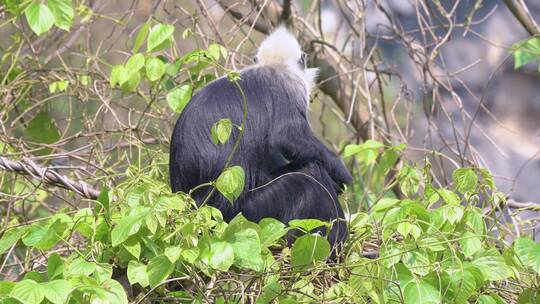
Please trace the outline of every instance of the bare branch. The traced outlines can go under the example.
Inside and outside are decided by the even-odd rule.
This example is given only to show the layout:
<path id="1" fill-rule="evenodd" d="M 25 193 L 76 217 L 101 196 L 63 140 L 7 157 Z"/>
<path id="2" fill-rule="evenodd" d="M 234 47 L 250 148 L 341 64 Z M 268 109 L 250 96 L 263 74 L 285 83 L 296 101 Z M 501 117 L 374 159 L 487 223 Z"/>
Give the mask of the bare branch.
<path id="1" fill-rule="evenodd" d="M 60 174 L 52 169 L 46 167 L 42 167 L 29 160 L 24 160 L 16 161 L 10 160 L 4 157 L 0 156 L 0 169 L 8 171 L 16 172 L 21 174 L 28 175 L 34 178 L 42 180 L 45 183 L 57 186 L 66 189 L 71 190 L 84 197 L 91 199 L 96 199 L 99 195 L 100 191 L 83 182 L 71 180 L 65 176 Z"/>
<path id="2" fill-rule="evenodd" d="M 526 5 L 523 0 L 504 0 L 504 3 L 516 18 L 527 31 L 530 35 L 535 36 L 540 36 L 540 27 L 532 17 Z"/>

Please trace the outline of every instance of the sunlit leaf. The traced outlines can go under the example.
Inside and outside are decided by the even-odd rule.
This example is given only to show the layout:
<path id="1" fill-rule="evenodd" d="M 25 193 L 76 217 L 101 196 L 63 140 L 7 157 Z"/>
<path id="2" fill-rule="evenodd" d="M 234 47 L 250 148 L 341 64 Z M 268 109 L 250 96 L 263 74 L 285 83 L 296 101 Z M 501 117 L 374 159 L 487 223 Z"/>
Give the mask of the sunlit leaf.
<path id="1" fill-rule="evenodd" d="M 452 175 L 455 187 L 458 191 L 462 193 L 469 192 L 474 192 L 476 189 L 478 178 L 476 174 L 473 169 L 469 168 L 459 168 L 454 171 Z"/>
<path id="2" fill-rule="evenodd" d="M 239 197 L 242 192 L 244 188 L 245 176 L 244 170 L 239 166 L 234 166 L 226 169 L 221 173 L 216 182 L 216 186 L 218 190 L 222 195 L 226 197 L 228 201 L 232 203 Z"/>
<path id="3" fill-rule="evenodd" d="M 132 51 L 134 53 L 138 51 L 144 42 L 144 41 L 148 35 L 150 28 L 150 22 L 146 22 L 140 29 L 136 37 Z"/>
<path id="4" fill-rule="evenodd" d="M 168 93 L 166 98 L 169 106 L 172 110 L 178 113 L 181 113 L 190 100 L 192 93 L 192 87 L 190 84 L 186 84 L 174 89 Z"/>
<path id="5" fill-rule="evenodd" d="M 34 1 L 27 7 L 25 11 L 26 19 L 31 29 L 39 36 L 44 33 L 48 31 L 53 25 L 55 21 L 53 14 L 49 8 L 44 4 L 43 4 L 38 1 Z"/>
<path id="6" fill-rule="evenodd" d="M 56 280 L 48 282 L 41 284 L 45 297 L 51 302 L 55 304 L 61 304 L 66 303 L 69 296 L 72 288 L 70 282 L 66 280 Z"/>
<path id="7" fill-rule="evenodd" d="M 160 255 L 155 257 L 150 260 L 147 266 L 148 280 L 151 287 L 155 287 L 156 286 L 163 281 L 168 278 L 169 275 L 173 272 L 174 268 L 174 264 L 170 262 L 168 258 L 164 255 Z"/>
<path id="8" fill-rule="evenodd" d="M 74 12 L 71 0 L 48 0 L 48 5 L 54 17 L 54 24 L 58 27 L 68 32 L 73 22 Z"/>
<path id="9" fill-rule="evenodd" d="M 24 303 L 33 304 L 39 304 L 45 297 L 44 289 L 41 285 L 36 282 L 32 280 L 25 280 L 18 282 L 12 290 L 10 294 L 13 297 L 18 299 Z"/>
<path id="10" fill-rule="evenodd" d="M 229 243 L 221 241 L 222 242 L 216 242 L 211 244 L 211 247 L 209 263 L 212 268 L 223 271 L 228 271 L 230 267 L 234 262 L 235 255 L 232 247 Z"/>
<path id="11" fill-rule="evenodd" d="M 220 144 L 224 144 L 228 141 L 231 134 L 233 125 L 231 120 L 227 118 L 223 119 L 221 119 L 217 122 L 211 127 L 211 138 L 212 142 L 216 145 Z"/>
<path id="12" fill-rule="evenodd" d="M 147 44 L 147 51 L 150 52 L 158 50 L 161 45 L 166 42 L 170 40 L 174 31 L 174 26 L 169 24 L 157 24 L 152 28 L 148 37 Z"/>
<path id="13" fill-rule="evenodd" d="M 146 63 L 146 75 L 148 79 L 149 80 L 153 82 L 158 80 L 164 75 L 166 67 L 165 63 L 158 58 L 153 57 L 155 58 L 150 58 Z"/>
<path id="14" fill-rule="evenodd" d="M 291 252 L 291 265 L 298 269 L 303 269 L 307 268 L 312 265 L 316 262 L 325 260 L 329 256 L 330 252 L 330 245 L 326 239 L 320 236 L 307 234 L 300 237 L 296 239 L 292 247 Z"/>

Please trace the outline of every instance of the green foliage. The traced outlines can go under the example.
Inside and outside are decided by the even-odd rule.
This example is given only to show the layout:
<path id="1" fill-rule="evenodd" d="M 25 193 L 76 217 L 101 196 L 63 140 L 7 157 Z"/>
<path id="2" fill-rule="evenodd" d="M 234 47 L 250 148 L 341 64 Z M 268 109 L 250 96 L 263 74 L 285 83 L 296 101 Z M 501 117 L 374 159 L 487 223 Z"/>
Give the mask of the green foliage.
<path id="1" fill-rule="evenodd" d="M 58 27 L 66 31 L 69 31 L 73 21 L 74 15 L 74 11 L 72 5 L 72 0 L 48 0 L 48 5 L 54 17 L 54 24 Z"/>
<path id="2" fill-rule="evenodd" d="M 28 23 L 33 32 L 39 36 L 47 32 L 55 25 L 59 28 L 69 32 L 72 22 L 73 24 L 74 12 L 71 0 L 48 0 L 45 5 L 42 1 L 31 1 L 24 11 Z"/>
<path id="3" fill-rule="evenodd" d="M 60 133 L 55 123 L 53 118 L 49 116 L 46 112 L 40 112 L 29 122 L 25 132 L 27 138 L 34 142 L 41 143 L 50 144 L 54 143 L 60 139 Z M 42 154 L 49 154 L 53 149 L 42 149 L 40 150 Z"/>
<path id="4" fill-rule="evenodd" d="M 97 200 L 82 200 L 72 195 L 65 199 L 72 207 L 49 206 L 42 201 L 48 194 L 27 180 L 0 178 L 0 185 L 17 198 L 10 201 L 10 212 L 21 210 L 30 216 L 13 216 L 0 231 L 0 268 L 3 273 L 18 274 L 0 282 L 0 303 L 118 303 L 158 301 L 236 303 L 246 294 L 257 297 L 257 303 L 310 303 L 314 302 L 351 303 L 501 303 L 505 302 L 536 303 L 540 297 L 537 289 L 540 270 L 540 246 L 525 236 L 509 244 L 493 221 L 491 207 L 500 205 L 501 197 L 488 170 L 480 168 L 458 168 L 452 173 L 452 183 L 441 185 L 439 176 L 433 176 L 428 159 L 422 164 L 402 160 L 405 145 L 391 146 L 369 139 L 363 143 L 344 146 L 343 153 L 356 180 L 341 199 L 348 209 L 350 235 L 338 259 L 327 261 L 333 251 L 328 241 L 316 231 L 330 228 L 332 224 L 316 219 L 296 219 L 286 223 L 267 218 L 253 224 L 240 214 L 227 223 L 210 202 L 198 207 L 188 193 L 170 193 L 168 181 L 166 146 L 153 149 L 153 144 L 145 145 L 132 153 L 122 150 L 114 157 L 103 157 L 101 166 L 89 161 L 80 167 L 95 166 L 107 174 L 97 176 L 93 183 L 103 188 Z M 127 42 L 131 50 L 120 52 L 117 61 L 103 64 L 104 58 L 90 58 L 75 70 L 61 73 L 56 69 L 49 78 L 24 84 L 12 90 L 17 109 L 29 112 L 17 135 L 28 140 L 31 153 L 43 155 L 58 151 L 63 140 L 83 136 L 77 128 L 63 128 L 77 120 L 51 111 L 51 107 L 66 108 L 73 97 L 84 98 L 84 87 L 109 83 L 99 89 L 101 94 L 84 100 L 89 104 L 100 99 L 96 111 L 107 111 L 111 101 L 123 96 L 138 96 L 140 103 L 114 104 L 132 110 L 128 137 L 144 136 L 171 127 L 162 123 L 181 113 L 197 90 L 220 74 L 233 82 L 240 80 L 240 72 L 227 70 L 219 63 L 229 55 L 224 47 L 213 43 L 206 48 L 179 55 L 175 47 L 175 26 L 149 18 Z M 54 26 L 69 31 L 75 17 L 83 24 L 98 15 L 82 3 L 74 11 L 71 0 L 25 1 L 21 7 L 5 2 L 8 12 L 26 20 L 34 33 L 44 35 Z M 245 188 L 244 168 L 230 163 L 216 180 L 200 186 L 213 187 L 233 205 Z M 217 149 L 229 149 L 241 135 L 243 122 L 234 122 L 224 116 L 211 127 L 210 136 Z M 517 67 L 537 59 L 538 40 L 534 38 L 519 45 L 514 52 Z M 4 80 L 15 88 L 19 78 L 26 77 L 25 65 L 12 64 Z M 140 127 L 146 114 L 161 122 L 143 131 Z M 110 142 L 119 143 L 126 130 L 106 130 L 114 135 Z M 22 154 L 6 143 L 0 147 L 1 153 Z M 29 96 L 44 103 L 43 107 L 33 107 L 26 102 Z M 363 257 L 370 247 L 376 247 L 377 259 Z M 99 74 L 83 70 L 85 65 L 100 65 Z M 196 33 L 185 30 L 181 38 L 187 39 Z M 107 147 L 111 154 L 120 149 L 120 145 Z M 9 49 L 3 59 L 12 57 L 16 49 Z M 38 90 L 43 96 L 27 95 Z M 86 108 L 77 113 L 86 116 Z M 92 119 L 84 123 L 102 123 Z"/>
<path id="5" fill-rule="evenodd" d="M 516 44 L 512 48 L 512 53 L 514 57 L 514 68 L 517 69 L 531 62 L 536 61 L 540 63 L 540 38 L 534 37 Z"/>
<path id="6" fill-rule="evenodd" d="M 476 189 L 478 178 L 475 172 L 470 168 L 459 168 L 452 173 L 453 180 L 457 190 L 458 191 L 463 194 L 467 192 L 474 192 Z"/>
<path id="7" fill-rule="evenodd" d="M 158 51 L 168 46 L 171 41 L 174 30 L 174 26 L 167 24 L 157 24 L 153 26 L 149 33 L 147 43 L 147 48 L 148 52 Z"/>
<path id="8" fill-rule="evenodd" d="M 228 141 L 232 131 L 233 124 L 231 120 L 227 118 L 223 119 L 221 119 L 217 122 L 211 127 L 211 138 L 212 142 L 216 145 L 220 144 L 224 144 Z"/>
<path id="9" fill-rule="evenodd" d="M 173 90 L 167 94 L 167 101 L 170 108 L 177 113 L 181 113 L 189 101 L 191 97 L 192 93 L 192 86 L 189 84 L 185 84 Z"/>
<path id="10" fill-rule="evenodd" d="M 295 241 L 292 247 L 291 252 L 291 264 L 294 268 L 299 269 L 306 269 L 314 263 L 326 260 L 329 256 L 331 247 L 327 240 L 321 236 L 308 234 L 300 237 Z"/>
<path id="11" fill-rule="evenodd" d="M 33 2 L 26 8 L 25 13 L 27 21 L 31 28 L 38 36 L 46 32 L 53 26 L 54 22 L 54 17 L 51 11 L 47 6 L 36 1 L 37 2 Z"/>
<path id="12" fill-rule="evenodd" d="M 232 203 L 237 199 L 242 192 L 244 188 L 245 178 L 245 174 L 243 169 L 239 166 L 234 166 L 226 169 L 221 173 L 216 182 L 216 187 L 220 193 Z"/>
<path id="13" fill-rule="evenodd" d="M 144 168 L 128 168 L 131 177 L 102 195 L 93 208 L 86 208 L 72 214 L 60 213 L 44 222 L 8 229 L 0 240 L 0 248 L 3 253 L 14 245 L 29 250 L 47 250 L 59 245 L 76 233 L 86 239 L 86 246 L 67 254 L 54 253 L 48 257 L 45 268 L 28 274 L 17 283 L 0 282 L 0 299 L 16 299 L 24 303 L 65 303 L 67 298 L 72 304 L 91 299 L 114 303 L 125 303 L 129 300 L 117 277 L 113 276 L 112 267 L 124 269 L 128 283 L 143 290 L 136 298 L 155 288 L 153 293 L 172 296 L 173 285 L 163 283 L 172 277 L 187 280 L 197 277 L 209 279 L 245 273 L 256 274 L 243 278 L 262 287 L 258 303 L 307 301 L 306 294 L 322 301 L 432 303 L 503 303 L 501 296 L 488 286 L 497 286 L 518 277 L 532 279 L 538 274 L 540 255 L 537 244 L 526 238 L 518 239 L 512 248 L 499 250 L 490 240 L 481 209 L 461 203 L 461 195 L 474 193 L 483 188 L 483 180 L 489 180 L 486 174 L 472 168 L 454 171 L 455 191 L 430 184 L 419 174 L 413 179 L 425 189 L 403 199 L 384 197 L 374 203 L 369 214 L 359 212 L 352 215 L 349 240 L 346 244 L 340 265 L 324 264 L 332 252 L 328 240 L 312 231 L 331 224 L 314 219 L 292 220 L 287 226 L 274 219 L 264 219 L 258 223 L 249 222 L 241 214 L 226 224 L 219 211 L 209 206 L 194 207 L 194 201 L 186 194 L 171 194 L 168 189 L 165 170 L 160 159 L 153 159 L 154 164 Z M 234 165 L 226 169 L 216 182 L 217 190 L 233 201 L 243 189 L 243 169 Z M 363 241 L 375 224 L 380 228 L 379 259 L 367 259 L 361 256 Z M 291 228 L 300 233 L 288 249 L 282 239 Z M 183 298 L 194 300 L 200 296 L 196 290 L 181 292 Z M 235 287 L 217 278 L 216 287 L 226 291 Z M 336 281 L 325 288 L 316 278 L 329 277 Z M 373 166 L 377 165 L 385 151 L 378 151 Z M 529 291 L 522 299 L 537 297 L 535 291 Z"/>
<path id="14" fill-rule="evenodd" d="M 540 244 L 537 243 L 527 238 L 520 238 L 514 242 L 514 250 L 523 266 L 529 267 L 533 269 L 536 273 L 540 274 Z"/>

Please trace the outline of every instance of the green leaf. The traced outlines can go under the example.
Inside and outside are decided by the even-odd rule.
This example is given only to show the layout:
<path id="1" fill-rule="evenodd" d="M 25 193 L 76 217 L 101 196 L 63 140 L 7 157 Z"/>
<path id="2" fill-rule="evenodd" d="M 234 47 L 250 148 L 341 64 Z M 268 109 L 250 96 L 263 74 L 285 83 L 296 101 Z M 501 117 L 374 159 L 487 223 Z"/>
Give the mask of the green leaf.
<path id="1" fill-rule="evenodd" d="M 125 217 L 119 220 L 113 229 L 111 233 L 112 241 L 112 246 L 115 247 L 127 240 L 129 236 L 136 234 L 139 230 L 142 224 L 142 219 L 146 216 L 147 212 L 143 212 L 143 213 L 135 215 Z"/>
<path id="2" fill-rule="evenodd" d="M 451 272 L 448 277 L 450 285 L 449 291 L 443 296 L 448 300 L 444 302 L 452 302 L 452 300 L 456 303 L 467 303 L 468 299 L 474 294 L 477 287 L 475 278 L 473 273 L 468 269 L 460 268 Z"/>
<path id="3" fill-rule="evenodd" d="M 73 217 L 73 221 L 75 224 L 74 229 L 80 232 L 84 236 L 90 238 L 93 236 L 94 230 L 94 218 L 92 210 L 89 208 L 78 209 L 77 213 Z"/>
<path id="4" fill-rule="evenodd" d="M 452 224 L 454 224 L 461 220 L 463 216 L 463 207 L 461 206 L 448 205 L 443 207 L 442 208 L 444 215 L 445 219 Z"/>
<path id="5" fill-rule="evenodd" d="M 69 281 L 65 280 L 55 280 L 48 282 L 41 284 L 43 292 L 46 298 L 51 302 L 55 304 L 61 304 L 66 303 L 71 292 L 71 285 Z"/>
<path id="6" fill-rule="evenodd" d="M 23 279 L 29 279 L 39 283 L 45 282 L 46 280 L 45 276 L 41 273 L 34 271 L 29 271 L 24 274 Z"/>
<path id="7" fill-rule="evenodd" d="M 151 30 L 147 42 L 147 52 L 151 52 L 155 50 L 158 50 L 161 45 L 166 42 L 170 40 L 174 31 L 174 26 L 167 24 L 156 24 Z"/>
<path id="8" fill-rule="evenodd" d="M 120 85 L 121 83 L 125 83 L 126 80 L 127 82 L 128 76 L 128 72 L 126 68 L 122 65 L 116 65 L 112 68 L 109 80 L 111 87 L 115 87 L 116 85 Z"/>
<path id="9" fill-rule="evenodd" d="M 242 192 L 244 188 L 245 176 L 244 170 L 239 166 L 234 166 L 226 169 L 221 173 L 216 182 L 216 186 L 219 192 L 228 199 L 231 204 L 239 197 Z"/>
<path id="10" fill-rule="evenodd" d="M 54 17 L 54 24 L 58 27 L 68 32 L 73 22 L 74 13 L 71 0 L 48 0 L 48 5 Z"/>
<path id="11" fill-rule="evenodd" d="M 362 150 L 363 149 L 359 146 L 361 145 L 351 144 L 349 144 L 344 148 L 343 157 L 346 158 L 350 157 L 356 154 L 359 154 Z"/>
<path id="12" fill-rule="evenodd" d="M 487 170 L 483 168 L 480 168 L 479 170 L 482 177 L 484 181 L 489 187 L 491 190 L 495 190 L 496 188 L 492 174 Z"/>
<path id="13" fill-rule="evenodd" d="M 440 303 L 440 291 L 430 284 L 426 282 L 413 280 L 404 287 L 403 292 L 406 304 L 410 304 L 423 303 L 423 304 Z"/>
<path id="14" fill-rule="evenodd" d="M 222 271 L 228 271 L 230 267 L 234 262 L 235 257 L 233 248 L 229 243 L 221 241 L 222 242 L 216 242 L 211 244 L 209 263 L 210 267 Z"/>
<path id="15" fill-rule="evenodd" d="M 167 247 L 164 252 L 166 257 L 170 260 L 171 263 L 175 263 L 180 257 L 182 251 L 181 247 L 177 246 L 170 246 L 172 247 Z"/>
<path id="16" fill-rule="evenodd" d="M 530 39 L 519 43 L 513 46 L 513 53 L 515 62 L 514 67 L 516 69 L 533 61 L 538 59 L 540 56 L 540 38 L 534 37 Z"/>
<path id="17" fill-rule="evenodd" d="M 129 238 L 125 241 L 122 244 L 122 245 L 126 251 L 130 253 L 132 256 L 138 260 L 140 256 L 141 252 L 141 245 L 135 236 L 134 238 Z"/>
<path id="18" fill-rule="evenodd" d="M 252 269 L 258 271 L 263 271 L 264 264 L 261 255 L 261 245 L 257 231 L 251 228 L 247 228 L 236 232 L 228 237 L 226 240 L 231 246 L 234 252 L 234 264 L 240 268 Z"/>
<path id="19" fill-rule="evenodd" d="M 160 283 L 167 279 L 169 275 L 173 272 L 174 266 L 165 255 L 161 255 L 155 257 L 150 260 L 147 266 L 147 270 L 148 278 L 149 283 L 152 288 L 156 286 Z"/>
<path id="20" fill-rule="evenodd" d="M 399 180 L 399 185 L 402 192 L 407 196 L 412 196 L 417 193 L 419 188 L 420 183 L 420 178 L 416 169 L 412 167 L 408 166 L 403 166 L 405 167 L 401 168 L 398 174 Z"/>
<path id="21" fill-rule="evenodd" d="M 485 223 L 481 213 L 479 212 L 478 208 L 468 208 L 470 209 L 466 210 L 465 215 L 466 225 L 470 227 L 476 235 L 484 235 L 486 230 L 485 225 Z"/>
<path id="22" fill-rule="evenodd" d="M 63 81 L 58 81 L 52 82 L 49 86 L 49 93 L 53 94 L 57 92 L 64 92 L 69 84 L 69 81 L 67 80 L 61 80 Z"/>
<path id="23" fill-rule="evenodd" d="M 32 280 L 24 280 L 19 282 L 18 282 L 12 290 L 10 296 L 15 298 L 26 304 L 36 304 L 40 303 L 45 297 L 44 291 L 41 285 L 36 282 Z"/>
<path id="24" fill-rule="evenodd" d="M 29 233 L 23 237 L 23 243 L 27 246 L 35 247 L 35 248 L 43 250 L 47 250 L 51 248 L 55 245 L 60 241 L 60 236 L 67 227 L 68 226 L 60 221 L 55 221 L 48 226 L 33 226 L 29 229 Z"/>
<path id="25" fill-rule="evenodd" d="M 7 281 L 0 281 L 0 296 L 6 295 L 6 296 L 10 294 L 16 284 L 15 282 Z"/>
<path id="26" fill-rule="evenodd" d="M 330 245 L 326 239 L 318 235 L 311 235 L 307 234 L 309 235 L 304 235 L 296 239 L 292 247 L 291 252 L 291 265 L 295 268 L 300 269 L 304 269 L 308 268 L 316 262 L 326 260 L 330 253 Z"/>
<path id="27" fill-rule="evenodd" d="M 17 243 L 26 232 L 27 231 L 27 227 L 16 227 L 18 228 L 13 228 L 6 231 L 5 231 L 0 240 L 0 255 L 7 251 L 9 249 L 16 243 Z"/>
<path id="28" fill-rule="evenodd" d="M 133 285 L 137 283 L 143 287 L 144 288 L 148 286 L 149 285 L 149 281 L 147 271 L 147 266 L 138 262 L 134 260 L 131 260 L 128 265 L 127 272 L 127 277 L 131 285 Z"/>
<path id="29" fill-rule="evenodd" d="M 132 51 L 134 53 L 138 51 L 144 42 L 149 32 L 150 26 L 150 22 L 146 22 L 140 29 L 135 40 L 134 45 Z"/>
<path id="30" fill-rule="evenodd" d="M 224 58 L 228 57 L 227 56 L 227 50 L 222 46 L 218 44 L 214 43 L 210 45 L 207 50 L 208 56 L 215 61 L 218 61 L 220 58 L 221 55 Z"/>
<path id="31" fill-rule="evenodd" d="M 288 230 L 286 229 L 284 224 L 277 220 L 272 218 L 263 218 L 259 223 L 260 229 L 261 227 L 260 234 L 260 240 L 262 245 L 266 247 L 273 245 L 274 243 L 286 234 Z"/>
<path id="32" fill-rule="evenodd" d="M 109 196 L 107 188 L 103 188 L 100 193 L 97 199 L 97 202 L 102 206 L 104 211 L 105 211 L 105 219 L 110 222 L 110 205 Z"/>
<path id="33" fill-rule="evenodd" d="M 277 282 L 271 282 L 264 286 L 263 291 L 259 297 L 258 296 L 256 304 L 260 304 L 273 303 L 273 299 L 274 300 L 279 297 L 278 296 L 282 294 L 282 286 Z"/>
<path id="34" fill-rule="evenodd" d="M 144 67 L 145 63 L 145 59 L 143 54 L 139 53 L 138 53 L 131 56 L 125 65 L 125 67 L 127 70 L 128 74 L 128 78 L 132 77 L 135 73 L 137 73 Z M 124 84 L 121 80 L 120 85 Z M 124 82 L 129 79 L 123 79 L 125 81 Z"/>
<path id="35" fill-rule="evenodd" d="M 394 266 L 395 271 L 400 284 L 400 286 L 405 286 L 409 283 L 415 280 L 415 279 L 412 273 L 404 264 L 400 263 L 399 263 Z"/>
<path id="36" fill-rule="evenodd" d="M 217 122 L 211 127 L 211 139 L 215 146 L 216 145 L 221 144 L 225 144 L 228 140 L 232 132 L 232 127 L 233 125 L 231 120 L 227 118 L 223 119 L 221 119 Z"/>
<path id="37" fill-rule="evenodd" d="M 52 117 L 51 117 L 45 112 L 40 112 L 29 122 L 25 132 L 26 136 L 32 141 L 39 143 L 50 144 L 57 142 L 60 138 L 60 133 Z M 44 153 L 48 154 L 53 150 L 49 149 L 43 149 Z"/>
<path id="38" fill-rule="evenodd" d="M 146 63 L 146 75 L 149 81 L 153 82 L 159 80 L 164 74 L 166 69 L 166 65 L 163 61 L 158 58 L 153 57 L 155 58 L 150 58 Z"/>
<path id="39" fill-rule="evenodd" d="M 47 264 L 47 275 L 49 280 L 52 280 L 56 278 L 61 277 L 63 276 L 64 268 L 64 264 L 62 259 L 58 253 L 53 253 L 49 256 Z"/>
<path id="40" fill-rule="evenodd" d="M 82 258 L 77 258 L 74 260 L 70 262 L 68 266 L 68 274 L 72 276 L 75 275 L 90 276 L 96 269 L 96 264 L 93 262 L 89 262 L 85 260 Z"/>
<path id="41" fill-rule="evenodd" d="M 374 140 L 368 139 L 368 140 L 361 144 L 360 146 L 365 149 L 377 149 L 384 148 L 384 145 L 380 142 Z"/>
<path id="42" fill-rule="evenodd" d="M 463 235 L 459 242 L 463 250 L 463 252 L 466 257 L 470 257 L 482 249 L 482 245 L 481 238 L 473 233 L 467 231 Z"/>
<path id="43" fill-rule="evenodd" d="M 145 218 L 145 222 L 146 226 L 150 231 L 153 234 L 155 234 L 157 230 L 159 224 L 155 214 L 149 213 Z"/>
<path id="44" fill-rule="evenodd" d="M 480 304 L 497 304 L 497 302 L 491 296 L 487 295 L 481 295 L 478 299 L 477 303 Z"/>
<path id="45" fill-rule="evenodd" d="M 534 287 L 530 288 L 527 288 L 522 291 L 517 300 L 517 304 L 535 304 L 540 303 L 540 292 Z"/>
<path id="46" fill-rule="evenodd" d="M 186 84 L 174 89 L 168 93 L 166 97 L 169 107 L 174 111 L 178 113 L 181 113 L 190 100 L 192 95 L 192 84 Z"/>
<path id="47" fill-rule="evenodd" d="M 110 293 L 107 296 L 108 303 L 123 304 L 128 304 L 127 294 L 126 293 L 124 289 L 120 283 L 112 279 L 111 279 L 101 283 L 102 288 L 104 288 Z M 112 293 L 113 297 L 110 297 Z"/>
<path id="48" fill-rule="evenodd" d="M 299 228 L 306 232 L 310 232 L 315 229 L 327 225 L 327 223 L 323 221 L 316 219 L 294 219 L 296 220 L 292 220 L 288 223 L 290 227 L 295 228 Z"/>
<path id="49" fill-rule="evenodd" d="M 485 251 L 478 255 L 476 259 L 472 261 L 472 264 L 478 268 L 481 272 L 483 276 L 486 280 L 492 281 L 503 280 L 512 276 L 513 274 L 511 269 L 506 263 L 504 259 L 497 250 L 496 248 L 492 248 L 486 251 Z"/>
<path id="50" fill-rule="evenodd" d="M 514 250 L 522 263 L 524 264 L 524 266 L 530 267 L 540 275 L 540 245 L 534 241 L 530 239 L 525 237 L 521 237 L 514 242 Z"/>
<path id="51" fill-rule="evenodd" d="M 407 237 L 410 232 L 411 232 L 412 228 L 413 225 L 409 222 L 400 222 L 396 228 L 397 232 L 401 234 L 403 237 Z"/>
<path id="52" fill-rule="evenodd" d="M 28 6 L 25 11 L 26 19 L 31 29 L 39 36 L 49 30 L 53 26 L 55 19 L 52 13 L 49 8 L 45 5 L 40 3 L 39 1 L 35 1 Z"/>
<path id="53" fill-rule="evenodd" d="M 197 246 L 193 248 L 184 249 L 181 251 L 181 255 L 182 259 L 188 263 L 192 264 L 193 263 L 199 258 L 200 250 Z"/>
<path id="54" fill-rule="evenodd" d="M 438 192 L 439 194 L 447 204 L 452 205 L 460 205 L 461 201 L 458 195 L 455 193 L 449 190 L 445 189 L 439 189 Z"/>
<path id="55" fill-rule="evenodd" d="M 461 193 L 470 192 L 474 192 L 476 189 L 478 181 L 478 177 L 472 168 L 459 168 L 454 171 L 452 175 L 454 183 L 456 190 Z"/>
<path id="56" fill-rule="evenodd" d="M 138 88 L 140 81 L 141 76 L 139 72 L 137 72 L 133 74 L 121 85 L 121 88 L 124 93 L 133 92 Z"/>
<path id="57" fill-rule="evenodd" d="M 92 79 L 91 78 L 89 75 L 77 75 L 77 79 L 80 84 L 84 86 L 89 86 L 91 82 Z"/>
<path id="58" fill-rule="evenodd" d="M 427 203 L 429 205 L 436 203 L 439 200 L 440 196 L 437 192 L 437 191 L 431 184 L 427 184 L 425 187 L 424 192 L 424 199 Z"/>
<path id="59" fill-rule="evenodd" d="M 101 283 L 112 278 L 113 271 L 112 264 L 101 263 L 100 264 L 96 264 L 96 269 L 93 275 L 93 279 L 94 278 L 100 283 Z"/>
<path id="60" fill-rule="evenodd" d="M 375 212 L 380 212 L 385 211 L 399 204 L 400 200 L 391 198 L 382 198 L 372 207 L 372 211 Z"/>

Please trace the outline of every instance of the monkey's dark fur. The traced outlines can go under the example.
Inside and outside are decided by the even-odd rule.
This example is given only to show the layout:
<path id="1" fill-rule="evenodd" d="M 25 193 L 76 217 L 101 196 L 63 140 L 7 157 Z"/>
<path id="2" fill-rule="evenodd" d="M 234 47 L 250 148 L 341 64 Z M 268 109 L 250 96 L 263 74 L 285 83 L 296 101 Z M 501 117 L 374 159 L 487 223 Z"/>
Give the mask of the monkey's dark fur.
<path id="1" fill-rule="evenodd" d="M 341 185 L 350 183 L 352 178 L 340 159 L 317 139 L 312 132 L 306 118 L 307 96 L 303 82 L 294 74 L 278 66 L 263 66 L 243 70 L 239 83 L 246 97 L 247 105 L 247 119 L 243 136 L 230 165 L 240 165 L 245 171 L 245 188 L 241 196 L 232 204 L 216 191 L 207 202 L 222 212 L 225 220 L 229 221 L 240 212 L 248 219 L 256 222 L 266 217 L 271 217 L 286 223 L 293 219 L 313 218 L 330 221 L 344 218 L 344 214 L 337 198 Z M 215 180 L 223 170 L 239 131 L 235 129 L 227 144 L 218 146 L 212 143 L 210 135 L 211 126 L 221 118 L 229 118 L 236 126 L 242 123 L 243 101 L 239 89 L 225 77 L 209 84 L 195 95 L 186 107 L 177 122 L 172 135 L 170 157 L 170 175 L 172 190 L 187 192 L 200 184 Z M 347 236 L 346 225 L 339 220 L 334 224 L 328 238 L 331 244 L 341 243 Z M 200 204 L 209 192 L 209 187 L 194 190 L 193 197 Z"/>

